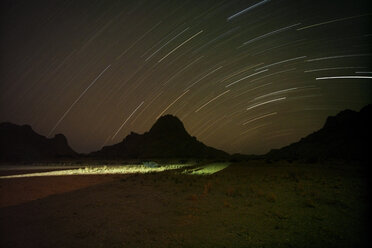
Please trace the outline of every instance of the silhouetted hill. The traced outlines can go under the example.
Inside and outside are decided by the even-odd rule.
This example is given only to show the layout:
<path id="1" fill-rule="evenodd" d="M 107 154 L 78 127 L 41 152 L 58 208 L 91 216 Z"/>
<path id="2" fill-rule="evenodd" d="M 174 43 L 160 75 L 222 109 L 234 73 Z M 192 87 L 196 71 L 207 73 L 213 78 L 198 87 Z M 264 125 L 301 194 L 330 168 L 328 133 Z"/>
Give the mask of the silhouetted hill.
<path id="1" fill-rule="evenodd" d="M 372 105 L 368 105 L 359 112 L 349 110 L 345 110 L 339 113 L 335 116 L 328 117 L 324 126 L 318 131 L 311 134 L 297 142 L 283 148 L 270 151 L 266 156 L 267 158 L 276 159 L 306 160 L 311 161 L 334 159 L 352 160 L 365 162 L 369 157 L 371 139 L 372 117 Z"/>
<path id="2" fill-rule="evenodd" d="M 194 137 L 190 136 L 185 129 L 183 124 L 177 117 L 170 115 L 166 115 L 159 118 L 149 131 L 143 134 L 131 133 L 121 142 L 117 144 L 103 147 L 100 151 L 94 152 L 90 154 L 93 158 L 108 159 L 129 158 L 133 159 L 140 158 L 227 158 L 229 155 L 223 151 L 207 146 L 200 142 Z"/>
<path id="3" fill-rule="evenodd" d="M 7 122 L 5 123 L 0 123 L 0 161 L 39 161 L 67 157 L 73 157 L 77 155 L 69 146 L 67 140 L 64 135 L 58 134 L 53 138 L 49 139 L 44 136 L 40 135 L 33 131 L 29 125 L 25 125 L 21 126 Z"/>
<path id="4" fill-rule="evenodd" d="M 264 158 L 263 155 L 246 154 L 237 153 L 230 155 L 230 158 L 229 158 L 231 162 L 238 162 L 254 160 L 262 159 Z"/>

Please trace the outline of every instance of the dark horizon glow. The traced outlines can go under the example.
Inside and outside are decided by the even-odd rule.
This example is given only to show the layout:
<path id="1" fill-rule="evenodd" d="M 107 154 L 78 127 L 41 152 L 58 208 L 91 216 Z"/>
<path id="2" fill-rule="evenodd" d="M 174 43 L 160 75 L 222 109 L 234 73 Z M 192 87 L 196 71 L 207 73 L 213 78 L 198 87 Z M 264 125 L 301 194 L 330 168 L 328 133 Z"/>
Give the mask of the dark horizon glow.
<path id="1" fill-rule="evenodd" d="M 372 15 L 369 1 L 296 1 L 292 0 L 208 1 L 168 1 L 152 0 L 130 1 L 26 1 L 1 1 L 1 44 L 0 121 L 31 125 L 36 132 L 52 138 L 57 132 L 66 135 L 70 145 L 77 152 L 91 152 L 119 142 L 131 132 L 145 133 L 161 115 L 172 114 L 180 118 L 188 132 L 207 145 L 232 153 L 261 154 L 289 144 L 321 128 L 327 117 L 347 108 L 357 110 L 372 102 L 372 35 L 371 31 Z"/>

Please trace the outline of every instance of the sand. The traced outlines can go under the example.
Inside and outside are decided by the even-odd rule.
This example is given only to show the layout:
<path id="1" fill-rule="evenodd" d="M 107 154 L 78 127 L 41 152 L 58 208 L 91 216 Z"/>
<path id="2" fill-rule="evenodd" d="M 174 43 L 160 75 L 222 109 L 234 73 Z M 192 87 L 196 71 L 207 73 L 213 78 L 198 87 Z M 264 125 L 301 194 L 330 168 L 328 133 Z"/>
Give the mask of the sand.
<path id="1" fill-rule="evenodd" d="M 212 175 L 187 175 L 169 171 L 159 173 L 124 175 L 39 177 L 0 180 L 1 205 L 0 214 L 1 235 L 0 240 L 0 247 L 364 247 L 368 239 L 367 227 L 368 195 L 365 170 L 355 167 L 332 164 L 310 165 L 281 162 L 268 164 L 262 161 L 233 164 Z"/>

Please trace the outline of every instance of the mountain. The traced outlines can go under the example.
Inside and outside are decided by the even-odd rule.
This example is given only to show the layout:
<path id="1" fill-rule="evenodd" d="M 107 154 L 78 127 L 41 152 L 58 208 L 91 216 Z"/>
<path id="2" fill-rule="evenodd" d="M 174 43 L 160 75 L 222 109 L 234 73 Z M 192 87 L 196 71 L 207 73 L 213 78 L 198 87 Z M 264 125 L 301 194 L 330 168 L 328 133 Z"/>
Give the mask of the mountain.
<path id="1" fill-rule="evenodd" d="M 149 131 L 143 134 L 131 133 L 120 143 L 104 147 L 99 151 L 93 152 L 82 158 L 103 159 L 139 159 L 168 158 L 204 158 L 242 160 L 264 158 L 276 160 L 280 159 L 314 161 L 332 159 L 352 160 L 365 162 L 369 160 L 372 120 L 372 105 L 368 105 L 359 111 L 345 110 L 334 116 L 328 117 L 324 127 L 297 142 L 280 149 L 275 149 L 262 156 L 236 154 L 231 156 L 223 151 L 207 146 L 188 134 L 183 124 L 176 116 L 166 115 L 159 118 Z M 49 139 L 34 132 L 30 126 L 26 125 L 21 126 L 10 123 L 0 123 L 0 161 L 38 161 L 69 158 L 79 158 L 79 155 L 70 148 L 64 135 L 58 134 L 53 138 Z"/>
<path id="2" fill-rule="evenodd" d="M 276 159 L 305 160 L 312 161 L 332 159 L 352 160 L 364 162 L 368 160 L 370 155 L 371 132 L 372 124 L 372 105 L 370 104 L 361 109 L 360 112 L 349 110 L 345 110 L 339 113 L 335 116 L 328 117 L 324 126 L 318 131 L 311 134 L 297 142 L 280 149 L 272 150 L 264 157 L 271 159 Z"/>
<path id="3" fill-rule="evenodd" d="M 29 125 L 25 125 L 21 126 L 7 122 L 3 123 L 0 123 L 0 161 L 39 161 L 67 157 L 71 158 L 78 154 L 70 148 L 64 135 L 58 134 L 53 138 L 49 139 L 44 136 L 40 135 L 33 131 Z"/>
<path id="4" fill-rule="evenodd" d="M 100 151 L 93 152 L 89 155 L 95 158 L 105 159 L 132 158 L 227 158 L 229 155 L 223 151 L 207 146 L 200 142 L 194 137 L 190 136 L 185 129 L 183 124 L 177 117 L 170 115 L 166 115 L 159 118 L 149 131 L 143 134 L 138 134 L 133 132 L 126 137 L 123 141 L 117 144 L 103 147 Z"/>

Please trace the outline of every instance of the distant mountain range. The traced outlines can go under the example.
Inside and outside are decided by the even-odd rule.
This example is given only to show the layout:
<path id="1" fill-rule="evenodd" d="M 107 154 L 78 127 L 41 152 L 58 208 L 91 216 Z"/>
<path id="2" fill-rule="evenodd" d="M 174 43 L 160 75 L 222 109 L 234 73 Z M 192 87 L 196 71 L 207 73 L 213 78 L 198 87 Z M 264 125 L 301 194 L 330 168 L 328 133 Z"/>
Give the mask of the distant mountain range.
<path id="1" fill-rule="evenodd" d="M 74 158 L 78 154 L 69 147 L 66 137 L 62 134 L 58 134 L 53 138 L 49 139 L 44 136 L 38 134 L 28 125 L 21 126 L 6 122 L 7 123 L 0 123 L 0 161 L 36 161 L 66 158 Z"/>
<path id="2" fill-rule="evenodd" d="M 58 133 L 54 138 L 49 139 L 34 132 L 30 126 L 26 125 L 21 126 L 10 123 L 0 123 L 0 161 L 36 161 L 68 159 L 72 160 L 77 158 L 99 160 L 136 159 L 167 159 L 177 158 L 181 159 L 192 158 L 246 160 L 259 158 L 297 160 L 307 160 L 312 161 L 334 159 L 367 161 L 369 158 L 372 122 L 370 117 L 372 116 L 372 105 L 368 105 L 359 112 L 346 109 L 335 116 L 328 117 L 323 128 L 294 143 L 280 149 L 275 149 L 263 156 L 237 154 L 231 155 L 223 151 L 207 146 L 187 133 L 183 124 L 176 116 L 166 115 L 159 118 L 148 132 L 143 134 L 131 133 L 120 143 L 104 147 L 100 150 L 86 155 L 78 154 L 70 148 L 64 135 Z"/>
<path id="3" fill-rule="evenodd" d="M 272 150 L 264 157 L 271 159 L 279 159 L 302 160 L 314 161 L 322 160 L 337 159 L 359 161 L 365 161 L 370 160 L 371 144 L 372 114 L 372 105 L 367 105 L 358 112 L 350 110 L 346 110 L 342 111 L 335 116 L 328 117 L 324 126 L 320 130 L 313 133 L 295 143 L 293 143 L 280 149 Z"/>
<path id="4" fill-rule="evenodd" d="M 103 147 L 101 150 L 85 155 L 77 153 L 70 148 L 64 135 L 58 133 L 54 138 L 49 139 L 34 132 L 30 126 L 26 125 L 21 126 L 10 123 L 0 123 L 0 161 L 15 161 L 45 161 L 65 159 L 75 159 L 79 158 L 86 159 L 109 160 L 125 159 L 184 158 L 228 158 L 229 154 L 225 152 L 205 145 L 194 137 L 190 136 L 185 129 L 183 124 L 177 117 L 170 115 L 160 117 L 149 131 L 143 134 L 132 133 L 126 137 L 123 141 L 117 144 Z"/>

